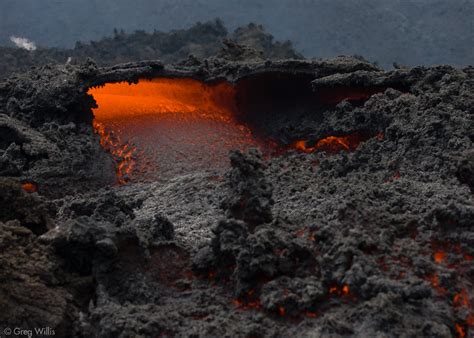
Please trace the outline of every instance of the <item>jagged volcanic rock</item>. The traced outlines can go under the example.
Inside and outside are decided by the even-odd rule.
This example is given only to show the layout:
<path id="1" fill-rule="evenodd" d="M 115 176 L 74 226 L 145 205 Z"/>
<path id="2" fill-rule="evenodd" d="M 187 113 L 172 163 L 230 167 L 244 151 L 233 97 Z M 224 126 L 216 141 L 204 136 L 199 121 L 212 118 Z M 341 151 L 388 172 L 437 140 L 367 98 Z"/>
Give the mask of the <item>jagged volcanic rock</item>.
<path id="1" fill-rule="evenodd" d="M 100 69 L 90 62 L 82 66 L 43 67 L 0 84 L 0 129 L 9 131 L 0 136 L 1 169 L 17 179 L 36 183 L 54 228 L 38 237 L 25 228 L 22 207 L 7 218 L 17 220 L 2 226 L 3 245 L 9 245 L 0 255 L 3 292 L 30 298 L 29 279 L 38 275 L 42 291 L 55 299 L 45 322 L 69 336 L 127 337 L 132 336 L 312 336 L 316 337 L 419 336 L 449 337 L 472 334 L 474 257 L 472 172 L 474 81 L 472 68 L 458 69 L 446 66 L 383 71 L 366 62 L 350 58 L 314 61 L 286 61 L 239 60 L 241 51 L 225 58 L 195 59 L 169 66 L 158 62 L 141 62 Z M 114 171 L 112 158 L 102 150 L 92 128 L 92 98 L 86 94 L 89 87 L 108 83 L 160 77 L 189 77 L 202 81 L 226 80 L 236 85 L 242 107 L 251 109 L 242 115 L 257 134 L 273 138 L 286 150 L 265 158 L 257 152 L 231 154 L 228 174 L 211 170 L 180 175 L 162 182 L 136 182 L 123 186 L 112 186 Z M 280 95 L 296 96 L 298 105 L 289 107 L 259 101 L 259 111 L 242 99 L 261 88 L 261 80 Z M 356 133 L 367 135 L 356 146 L 333 152 L 316 148 L 319 141 L 331 136 L 342 137 Z M 94 280 L 93 293 L 81 292 L 81 283 L 65 283 L 66 287 L 42 280 L 48 275 Z M 8 281 L 10 275 L 23 273 L 28 277 L 19 288 Z M 31 271 L 30 261 L 39 255 L 45 273 Z M 294 140 L 305 140 L 305 153 L 287 147 Z M 20 298 L 6 298 L 4 307 L 11 314 Z M 18 205 L 27 194 L 18 192 L 12 196 Z M 17 250 L 25 258 L 21 264 L 13 264 Z M 31 320 L 20 324 L 32 327 L 38 322 Z M 25 242 L 36 251 L 26 253 Z M 21 321 L 21 317 L 10 315 L 8 320 Z"/>

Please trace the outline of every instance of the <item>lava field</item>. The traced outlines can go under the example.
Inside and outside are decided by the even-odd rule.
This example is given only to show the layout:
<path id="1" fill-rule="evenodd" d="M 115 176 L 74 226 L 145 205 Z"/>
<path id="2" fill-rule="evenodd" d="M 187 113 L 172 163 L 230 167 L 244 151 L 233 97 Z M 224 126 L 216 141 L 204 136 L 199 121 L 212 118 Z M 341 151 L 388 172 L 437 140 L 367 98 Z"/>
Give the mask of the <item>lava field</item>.
<path id="1" fill-rule="evenodd" d="M 225 55 L 166 64 L 156 61 L 135 62 L 100 68 L 91 60 L 79 65 L 63 64 L 44 66 L 12 76 L 0 84 L 0 326 L 29 328 L 48 327 L 62 337 L 472 337 L 474 332 L 474 68 L 457 69 L 449 66 L 406 68 L 384 71 L 363 60 L 347 57 L 324 60 L 263 60 L 235 45 Z"/>

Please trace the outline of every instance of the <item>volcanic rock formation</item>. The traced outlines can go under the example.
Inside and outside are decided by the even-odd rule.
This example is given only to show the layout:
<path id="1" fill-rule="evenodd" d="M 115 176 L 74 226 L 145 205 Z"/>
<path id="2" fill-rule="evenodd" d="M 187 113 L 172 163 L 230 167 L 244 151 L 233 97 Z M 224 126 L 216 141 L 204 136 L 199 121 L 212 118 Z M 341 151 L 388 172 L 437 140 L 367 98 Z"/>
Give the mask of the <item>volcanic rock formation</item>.
<path id="1" fill-rule="evenodd" d="M 326 336 L 343 337 L 400 336 L 466 337 L 472 334 L 474 317 L 473 303 L 474 263 L 472 156 L 473 142 L 474 68 L 458 69 L 447 66 L 394 70 L 387 73 L 364 61 L 343 57 L 331 60 L 266 60 L 229 43 L 225 54 L 203 60 L 194 57 L 174 65 L 155 61 L 131 63 L 100 69 L 91 60 L 82 65 L 44 66 L 0 83 L 0 165 L 2 181 L 0 246 L 2 307 L 1 324 L 22 326 L 26 329 L 48 325 L 64 336 L 128 337 L 133 336 Z M 116 179 L 122 159 L 116 150 L 128 142 L 136 147 L 131 156 L 139 164 L 147 159 L 147 150 L 138 143 L 141 135 L 103 149 L 106 134 L 97 129 L 94 113 L 101 110 L 101 100 L 88 94 L 119 82 L 135 87 L 150 79 L 184 79 L 198 81 L 203 91 L 222 83 L 234 89 L 231 110 L 227 100 L 212 101 L 226 106 L 233 115 L 228 122 L 243 127 L 262 149 L 237 149 L 230 154 L 230 163 L 209 162 L 206 168 L 186 170 L 185 161 L 172 163 L 184 170 L 161 178 L 159 162 L 148 162 L 144 170 L 132 170 L 126 182 Z M 105 129 L 117 138 L 125 134 L 112 119 Z M 15 207 L 5 214 L 6 202 Z M 191 112 L 195 102 L 188 102 Z"/>

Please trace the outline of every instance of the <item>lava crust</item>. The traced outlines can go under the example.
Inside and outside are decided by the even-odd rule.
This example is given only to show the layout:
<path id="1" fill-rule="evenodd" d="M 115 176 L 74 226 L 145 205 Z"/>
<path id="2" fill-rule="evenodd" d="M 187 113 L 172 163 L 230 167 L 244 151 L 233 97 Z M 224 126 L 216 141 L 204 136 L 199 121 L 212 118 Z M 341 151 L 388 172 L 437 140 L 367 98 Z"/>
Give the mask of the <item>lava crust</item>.
<path id="1" fill-rule="evenodd" d="M 20 325 L 26 329 L 49 325 L 60 336 L 78 337 L 225 336 L 257 337 L 278 336 L 351 337 L 470 337 L 474 329 L 474 207 L 473 194 L 474 68 L 458 69 L 446 66 L 385 71 L 358 59 L 262 61 L 243 47 L 229 45 L 223 55 L 203 60 L 191 58 L 176 65 L 150 61 L 98 68 L 91 60 L 82 65 L 44 66 L 0 83 L 0 183 L 2 192 L 0 226 L 1 324 Z M 204 137 L 222 127 L 197 125 L 198 132 L 176 127 L 178 134 L 163 126 L 164 117 L 152 123 L 162 132 L 147 144 L 156 146 L 151 168 L 140 154 L 143 123 L 132 129 L 133 117 L 119 128 L 100 129 L 102 104 L 98 92 L 115 84 L 132 87 L 145 81 L 158 81 L 193 82 L 206 88 L 220 82 L 236 91 L 229 121 L 244 127 L 251 141 L 242 148 L 234 143 L 222 149 L 231 156 L 210 160 L 197 155 L 214 152 L 207 142 L 199 141 L 200 151 L 190 151 L 206 163 L 193 167 L 189 156 L 166 158 L 183 149 L 163 146 L 163 138 Z M 126 159 L 137 163 L 125 174 L 120 168 Z M 173 98 L 169 100 L 193 105 L 186 98 Z M 185 126 L 203 123 L 200 116 Z M 126 144 L 132 152 L 117 153 Z M 173 114 L 184 113 L 182 104 Z M 146 174 L 134 169 L 144 165 Z M 113 134 L 119 145 L 111 146 Z M 159 168 L 170 168 L 165 176 Z M 164 109 L 152 108 L 153 115 Z"/>

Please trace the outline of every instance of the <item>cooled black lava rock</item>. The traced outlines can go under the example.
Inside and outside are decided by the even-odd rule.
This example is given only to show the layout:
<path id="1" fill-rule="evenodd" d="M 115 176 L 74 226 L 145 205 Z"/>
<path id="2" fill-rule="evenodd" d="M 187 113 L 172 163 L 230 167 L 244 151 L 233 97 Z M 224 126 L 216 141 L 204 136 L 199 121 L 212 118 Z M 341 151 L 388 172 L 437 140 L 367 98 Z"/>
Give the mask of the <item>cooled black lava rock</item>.
<path id="1" fill-rule="evenodd" d="M 455 69 L 449 66 L 382 71 L 363 61 L 346 58 L 312 61 L 232 61 L 214 58 L 166 66 L 157 61 L 129 64 L 103 69 L 89 65 L 48 67 L 14 78 L 0 85 L 0 112 L 9 131 L 1 140 L 2 170 L 21 179 L 31 178 L 49 198 L 44 201 L 53 212 L 54 229 L 37 238 L 28 233 L 28 242 L 3 240 L 10 246 L 0 254 L 0 258 L 9 271 L 1 276 L 24 273 L 45 287 L 44 294 L 57 293 L 57 284 L 46 283 L 42 278 L 52 274 L 31 272 L 31 261 L 44 254 L 41 265 L 53 264 L 56 278 L 76 281 L 69 294 L 81 306 L 46 322 L 56 327 L 67 327 L 68 336 L 157 336 L 161 335 L 232 336 L 425 336 L 448 337 L 473 332 L 468 322 L 473 313 L 474 207 L 471 168 L 474 93 L 473 68 Z M 220 173 L 192 173 L 161 182 L 148 182 L 112 188 L 106 178 L 115 173 L 110 158 L 103 153 L 90 125 L 92 101 L 85 93 L 89 87 L 110 82 L 135 81 L 140 78 L 185 76 L 204 81 L 226 80 L 251 89 L 254 81 L 264 81 L 284 97 L 299 93 L 293 89 L 306 88 L 303 108 L 277 109 L 255 125 L 272 135 L 285 134 L 277 141 L 305 139 L 309 146 L 330 135 L 342 136 L 360 132 L 369 135 L 351 151 L 332 154 L 320 150 L 310 154 L 291 151 L 263 160 L 258 153 L 232 153 L 230 169 L 223 183 Z M 29 286 L 17 288 L 5 277 L 4 294 L 14 291 L 27 298 L 31 296 Z M 79 281 L 94 280 L 93 296 L 80 296 Z M 319 95 L 326 91 L 343 102 L 312 101 L 312 88 Z M 0 237 L 23 236 L 23 231 L 3 227 Z M 18 207 L 10 219 L 22 219 L 24 208 Z M 65 313 L 62 292 L 55 313 Z M 11 264 L 16 254 L 25 257 L 21 265 Z M 7 311 L 13 313 L 15 301 L 8 300 Z M 35 149 L 39 158 L 24 156 Z M 267 113 L 272 106 L 259 101 Z M 219 210 L 219 202 L 224 202 L 225 211 Z M 15 194 L 19 202 L 26 196 Z M 285 85 L 288 79 L 296 87 Z M 13 320 L 24 320 L 15 314 Z M 179 224 L 179 232 L 171 223 Z M 77 308 L 85 314 L 79 317 Z"/>
<path id="2" fill-rule="evenodd" d="M 4 222 L 18 220 L 21 225 L 27 228 L 34 233 L 38 235 L 45 233 L 52 227 L 52 221 L 44 201 L 38 196 L 31 195 L 23 190 L 20 183 L 16 180 L 0 177 L 0 222 Z"/>
<path id="3" fill-rule="evenodd" d="M 13 221 L 5 223 L 0 222 L 0 281 L 0 305 L 3 309 L 0 314 L 0 324 L 5 327 L 20 327 L 24 330 L 32 330 L 43 326 L 53 328 L 57 336 L 66 336 L 73 331 L 73 326 L 79 315 L 79 304 L 74 301 L 72 284 L 76 283 L 77 291 L 82 287 L 82 297 L 87 298 L 87 293 L 93 290 L 85 285 L 91 286 L 90 282 L 65 273 L 61 268 L 60 262 L 48 248 L 38 243 L 34 234 L 17 221 Z"/>
<path id="4" fill-rule="evenodd" d="M 242 220 L 252 227 L 265 223 L 271 222 L 272 218 L 271 208 L 273 203 L 272 196 L 272 187 L 266 180 L 264 174 L 264 164 L 262 159 L 262 155 L 257 149 L 252 149 L 246 154 L 237 151 L 230 154 L 230 160 L 232 169 L 228 174 L 228 178 L 230 191 L 227 198 L 223 203 L 223 207 L 227 210 L 227 216 L 231 218 Z"/>
<path id="5" fill-rule="evenodd" d="M 324 301 L 327 295 L 326 287 L 320 282 L 319 278 L 314 277 L 298 278 L 300 277 L 291 278 L 286 276 L 282 276 L 267 283 L 263 286 L 261 293 L 261 300 L 263 308 L 269 311 L 283 315 L 296 316 L 306 312 L 313 313 L 309 310 L 315 310 L 320 302 Z"/>
<path id="6" fill-rule="evenodd" d="M 460 182 L 467 184 L 471 189 L 474 193 L 474 151 L 469 151 L 464 154 L 458 164 L 457 172 L 457 176 Z"/>

